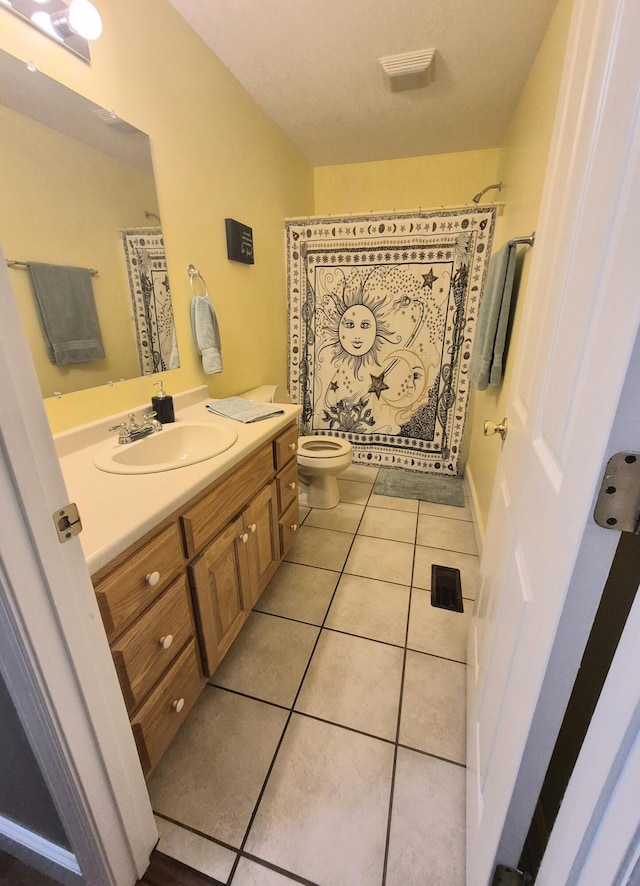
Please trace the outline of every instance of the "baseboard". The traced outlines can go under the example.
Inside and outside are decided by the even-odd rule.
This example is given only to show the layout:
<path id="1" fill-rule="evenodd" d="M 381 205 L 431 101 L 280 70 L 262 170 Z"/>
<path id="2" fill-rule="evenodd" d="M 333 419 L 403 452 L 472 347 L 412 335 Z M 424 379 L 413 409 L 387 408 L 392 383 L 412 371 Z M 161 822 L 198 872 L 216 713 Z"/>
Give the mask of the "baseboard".
<path id="1" fill-rule="evenodd" d="M 476 487 L 471 470 L 467 462 L 463 476 L 463 480 L 467 493 L 467 497 L 471 507 L 472 516 L 475 538 L 479 556 L 481 556 L 483 551 L 485 536 L 485 528 L 482 522 Z"/>
<path id="2" fill-rule="evenodd" d="M 76 859 L 73 853 L 39 835 L 4 817 L 0 816 L 0 848 L 7 853 L 43 874 L 49 876 L 65 886 L 80 886 L 85 883 Z"/>

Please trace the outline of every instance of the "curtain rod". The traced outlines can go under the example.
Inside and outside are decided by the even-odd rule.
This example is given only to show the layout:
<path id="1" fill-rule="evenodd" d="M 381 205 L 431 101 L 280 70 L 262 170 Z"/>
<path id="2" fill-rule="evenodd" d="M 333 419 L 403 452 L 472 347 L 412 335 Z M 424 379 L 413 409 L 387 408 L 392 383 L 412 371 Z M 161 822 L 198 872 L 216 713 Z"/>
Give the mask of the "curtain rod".
<path id="1" fill-rule="evenodd" d="M 416 209 L 378 211 L 370 210 L 369 212 L 353 213 L 341 213 L 337 214 L 329 213 L 312 216 L 285 217 L 285 222 L 295 221 L 300 222 L 316 221 L 338 219 L 346 217 L 353 218 L 368 218 L 376 216 L 384 216 L 396 214 L 408 215 L 412 214 L 420 216 L 433 213 L 444 210 L 448 211 L 455 210 L 473 210 L 489 208 L 496 208 L 499 212 L 505 207 L 505 201 L 500 202 L 488 203 L 478 205 L 472 202 L 458 205 L 446 206 L 442 205 L 433 207 L 420 207 Z"/>
<path id="2" fill-rule="evenodd" d="M 25 269 L 28 267 L 28 263 L 23 261 L 13 260 L 6 259 L 6 263 L 8 267 L 18 268 Z M 93 276 L 99 275 L 99 271 L 92 268 L 88 268 L 89 273 Z"/>

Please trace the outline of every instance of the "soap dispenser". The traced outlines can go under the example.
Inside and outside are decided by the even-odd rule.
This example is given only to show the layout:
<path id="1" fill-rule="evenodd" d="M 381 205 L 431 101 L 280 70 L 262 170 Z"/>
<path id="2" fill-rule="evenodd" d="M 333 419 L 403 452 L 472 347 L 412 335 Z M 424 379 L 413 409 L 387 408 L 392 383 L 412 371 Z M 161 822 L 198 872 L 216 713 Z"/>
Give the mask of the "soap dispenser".
<path id="1" fill-rule="evenodd" d="M 161 381 L 153 384 L 160 387 L 157 395 L 151 398 L 152 408 L 155 413 L 157 418 L 162 424 L 171 423 L 175 421 L 173 398 L 165 393 L 163 382 Z"/>

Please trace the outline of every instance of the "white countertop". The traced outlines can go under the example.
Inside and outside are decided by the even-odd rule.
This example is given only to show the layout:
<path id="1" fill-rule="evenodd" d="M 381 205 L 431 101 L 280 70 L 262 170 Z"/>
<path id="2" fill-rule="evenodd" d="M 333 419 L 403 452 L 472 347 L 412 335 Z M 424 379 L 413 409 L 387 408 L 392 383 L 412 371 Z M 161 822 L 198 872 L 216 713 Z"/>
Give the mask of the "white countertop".
<path id="1" fill-rule="evenodd" d="M 124 475 L 104 472 L 93 465 L 95 454 L 107 447 L 119 446 L 115 435 L 109 435 L 106 428 L 122 420 L 123 415 L 115 415 L 55 437 L 61 466 L 70 499 L 78 505 L 83 527 L 80 539 L 90 573 L 94 573 L 211 483 L 243 459 L 252 451 L 294 420 L 301 412 L 299 405 L 279 404 L 285 412 L 277 417 L 248 424 L 211 414 L 205 407 L 211 400 L 205 386 L 186 393 L 188 397 L 174 396 L 176 422 L 211 422 L 229 424 L 237 434 L 237 441 L 227 451 L 205 461 L 171 470 L 148 474 Z M 144 407 L 136 407 L 133 411 L 139 416 Z"/>

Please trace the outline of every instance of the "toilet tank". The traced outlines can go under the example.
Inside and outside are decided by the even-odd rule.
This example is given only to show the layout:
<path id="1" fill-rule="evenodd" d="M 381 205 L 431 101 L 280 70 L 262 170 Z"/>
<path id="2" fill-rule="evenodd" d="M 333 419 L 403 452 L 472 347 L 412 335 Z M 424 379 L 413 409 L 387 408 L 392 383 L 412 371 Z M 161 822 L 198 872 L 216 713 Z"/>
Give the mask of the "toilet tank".
<path id="1" fill-rule="evenodd" d="M 283 403 L 287 404 L 292 402 L 289 394 L 284 386 L 276 384 L 258 386 L 239 395 L 244 398 L 258 402 L 271 403 Z"/>

